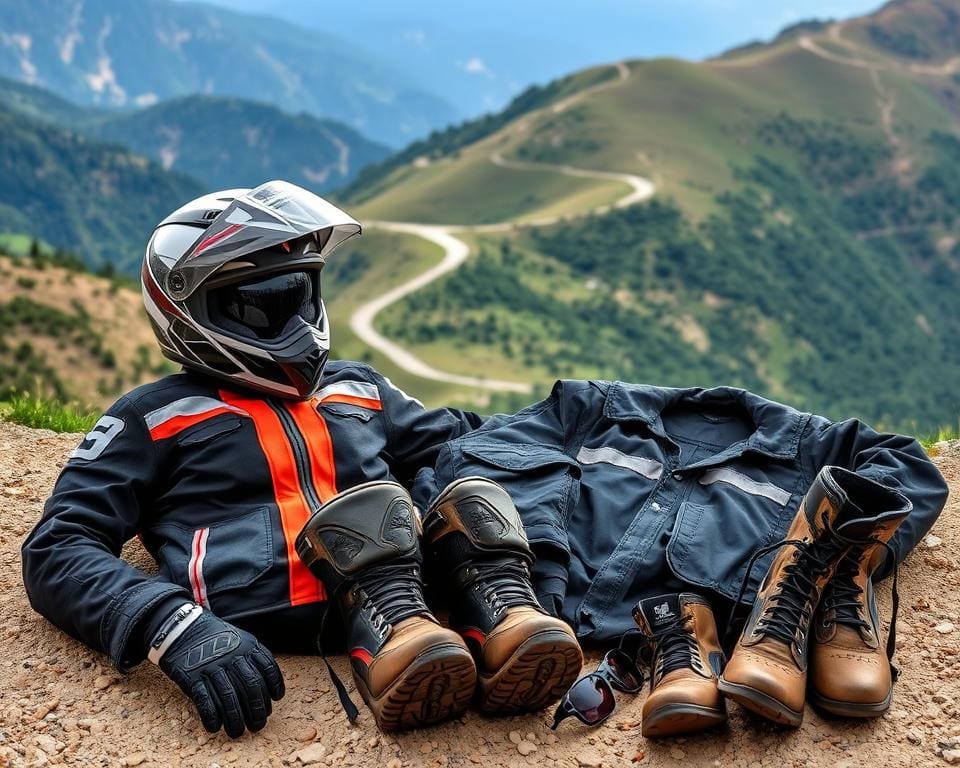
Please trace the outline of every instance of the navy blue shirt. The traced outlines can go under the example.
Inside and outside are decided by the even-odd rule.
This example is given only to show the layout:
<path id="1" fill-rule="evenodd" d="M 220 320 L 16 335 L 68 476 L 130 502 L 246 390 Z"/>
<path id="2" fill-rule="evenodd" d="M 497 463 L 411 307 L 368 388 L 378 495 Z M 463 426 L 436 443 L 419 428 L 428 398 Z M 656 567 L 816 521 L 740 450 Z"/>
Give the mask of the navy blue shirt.
<path id="1" fill-rule="evenodd" d="M 944 506 L 948 486 L 914 438 L 877 432 L 857 420 L 835 423 L 735 388 L 677 389 L 601 381 L 558 381 L 548 398 L 512 416 L 494 416 L 484 426 L 444 445 L 434 468 L 420 472 L 414 493 L 424 508 L 451 480 L 475 474 L 503 484 L 516 502 L 538 560 L 534 568 L 535 586 L 545 607 L 570 622 L 582 639 L 605 642 L 633 626 L 630 609 L 641 598 L 688 588 L 732 606 L 753 551 L 784 538 L 805 493 L 823 465 L 839 465 L 904 492 L 914 508 L 891 542 L 901 560 L 930 528 Z M 744 599 L 751 601 L 775 552 L 756 565 Z"/>

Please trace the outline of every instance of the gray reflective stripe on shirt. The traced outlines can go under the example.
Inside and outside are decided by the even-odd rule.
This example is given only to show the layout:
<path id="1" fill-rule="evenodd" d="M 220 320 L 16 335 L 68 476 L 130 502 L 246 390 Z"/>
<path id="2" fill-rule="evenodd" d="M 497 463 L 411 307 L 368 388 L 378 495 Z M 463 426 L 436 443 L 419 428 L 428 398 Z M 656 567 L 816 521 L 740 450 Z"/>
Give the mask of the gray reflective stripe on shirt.
<path id="1" fill-rule="evenodd" d="M 152 429 L 178 416 L 192 416 L 202 414 L 217 409 L 223 409 L 243 415 L 249 415 L 243 410 L 217 399 L 203 396 L 192 396 L 177 400 L 167 405 L 148 413 L 144 417 L 148 429 Z"/>
<path id="2" fill-rule="evenodd" d="M 593 448 L 582 447 L 576 457 L 578 462 L 584 464 L 590 464 L 605 463 L 632 471 L 652 480 L 658 480 L 662 474 L 663 466 L 661 462 L 647 458 L 628 455 L 608 446 Z"/>
<path id="3" fill-rule="evenodd" d="M 342 395 L 359 398 L 380 401 L 380 395 L 378 387 L 374 384 L 368 382 L 356 381 L 341 381 L 323 387 L 315 396 L 319 401 L 334 395 Z"/>
<path id="4" fill-rule="evenodd" d="M 715 468 L 705 472 L 699 480 L 702 485 L 708 485 L 719 482 L 730 484 L 750 494 L 767 498 L 784 506 L 790 499 L 790 493 L 782 488 L 771 483 L 758 481 L 729 468 Z"/>

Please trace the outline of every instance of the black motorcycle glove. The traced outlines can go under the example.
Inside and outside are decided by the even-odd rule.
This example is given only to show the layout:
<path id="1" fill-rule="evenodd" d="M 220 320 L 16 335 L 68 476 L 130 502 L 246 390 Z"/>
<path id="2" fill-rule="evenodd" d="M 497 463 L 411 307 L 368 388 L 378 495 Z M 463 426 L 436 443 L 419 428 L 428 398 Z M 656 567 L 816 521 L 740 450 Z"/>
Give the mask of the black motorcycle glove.
<path id="1" fill-rule="evenodd" d="M 246 728 L 253 732 L 263 729 L 272 710 L 271 700 L 280 700 L 284 694 L 284 684 L 281 672 L 272 655 L 249 633 L 237 628 L 208 612 L 187 604 L 166 620 L 151 640 L 151 657 L 193 702 L 207 731 L 216 732 L 222 727 L 228 736 L 235 738 L 241 736 Z M 177 626 L 185 623 L 189 625 L 184 629 Z"/>

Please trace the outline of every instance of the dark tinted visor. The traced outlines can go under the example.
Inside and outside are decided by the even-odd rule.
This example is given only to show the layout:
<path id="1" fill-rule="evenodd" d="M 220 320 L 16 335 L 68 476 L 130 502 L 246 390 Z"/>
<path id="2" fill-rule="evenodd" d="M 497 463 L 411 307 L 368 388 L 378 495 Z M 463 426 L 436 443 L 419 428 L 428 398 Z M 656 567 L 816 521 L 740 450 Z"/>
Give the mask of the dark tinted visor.
<path id="1" fill-rule="evenodd" d="M 225 329 L 264 340 L 273 339 L 281 335 L 293 318 L 299 317 L 308 323 L 315 323 L 319 318 L 319 301 L 315 296 L 318 292 L 318 274 L 311 271 L 297 271 L 269 275 L 246 282 L 227 285 L 212 289 L 208 297 L 211 319 Z"/>

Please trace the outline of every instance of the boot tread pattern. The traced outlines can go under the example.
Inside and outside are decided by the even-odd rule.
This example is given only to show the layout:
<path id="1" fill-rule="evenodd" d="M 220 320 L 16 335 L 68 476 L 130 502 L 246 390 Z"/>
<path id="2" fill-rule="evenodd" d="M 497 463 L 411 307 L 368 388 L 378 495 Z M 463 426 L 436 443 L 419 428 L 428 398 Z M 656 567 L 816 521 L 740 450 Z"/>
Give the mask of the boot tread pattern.
<path id="1" fill-rule="evenodd" d="M 559 699 L 580 674 L 582 667 L 582 654 L 576 643 L 563 633 L 541 633 L 522 644 L 511 659 L 494 676 L 488 677 L 481 676 L 478 692 L 480 710 L 487 713 L 507 714 L 536 711 Z"/>

